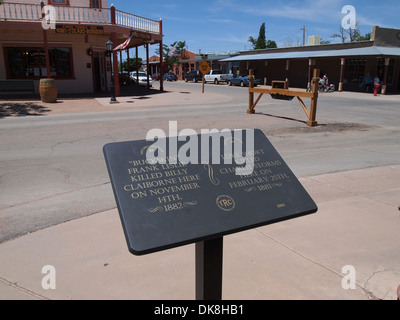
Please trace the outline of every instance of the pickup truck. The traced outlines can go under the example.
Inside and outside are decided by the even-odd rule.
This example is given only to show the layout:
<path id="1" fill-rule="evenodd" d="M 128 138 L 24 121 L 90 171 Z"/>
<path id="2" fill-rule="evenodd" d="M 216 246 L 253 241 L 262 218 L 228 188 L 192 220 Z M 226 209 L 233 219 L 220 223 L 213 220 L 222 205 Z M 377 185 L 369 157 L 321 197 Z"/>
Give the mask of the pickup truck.
<path id="1" fill-rule="evenodd" d="M 222 74 L 221 70 L 215 69 L 214 70 L 210 70 L 205 76 L 205 82 L 213 82 L 216 84 L 218 84 L 220 82 L 227 82 L 228 80 L 229 79 L 233 77 L 233 75 L 231 74 Z"/>

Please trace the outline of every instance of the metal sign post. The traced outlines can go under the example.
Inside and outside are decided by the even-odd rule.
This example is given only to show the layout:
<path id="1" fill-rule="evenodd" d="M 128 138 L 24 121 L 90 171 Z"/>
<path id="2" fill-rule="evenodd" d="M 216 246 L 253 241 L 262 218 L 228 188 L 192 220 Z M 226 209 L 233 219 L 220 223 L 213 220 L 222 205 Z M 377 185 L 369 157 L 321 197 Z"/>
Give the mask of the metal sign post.
<path id="1" fill-rule="evenodd" d="M 223 259 L 223 237 L 219 237 L 214 239 L 197 242 L 195 246 L 196 259 L 195 263 L 196 267 L 196 300 L 222 300 L 222 281 Z"/>
<path id="2" fill-rule="evenodd" d="M 104 154 L 115 198 L 129 251 L 136 255 L 144 255 L 185 245 L 195 243 L 196 300 L 220 300 L 222 296 L 223 248 L 223 236 L 317 212 L 317 206 L 262 131 L 258 129 L 252 130 L 232 130 L 229 137 L 215 132 L 209 135 L 203 134 L 190 136 L 190 141 L 206 139 L 213 142 L 208 147 L 208 157 L 212 160 L 214 150 L 219 146 L 217 156 L 225 158 L 232 155 L 232 141 L 240 145 L 241 150 L 246 150 L 246 163 L 241 163 L 241 158 L 230 159 L 229 163 L 209 164 L 172 162 L 177 158 L 172 151 L 162 156 L 169 161 L 161 163 L 146 154 L 157 152 L 153 142 L 144 140 L 109 143 L 103 147 Z M 180 152 L 186 148 L 187 141 L 173 140 L 178 137 L 158 139 L 163 150 L 170 150 L 174 144 Z M 236 171 L 254 165 L 252 175 L 245 178 L 237 176 Z M 195 143 L 190 151 L 196 150 L 201 159 L 202 143 Z"/>
<path id="3" fill-rule="evenodd" d="M 203 60 L 201 64 L 199 65 L 199 69 L 202 74 L 203 74 L 202 81 L 202 93 L 204 94 L 205 79 L 205 75 L 208 73 L 211 68 L 206 61 L 207 57 L 206 55 L 203 55 Z"/>

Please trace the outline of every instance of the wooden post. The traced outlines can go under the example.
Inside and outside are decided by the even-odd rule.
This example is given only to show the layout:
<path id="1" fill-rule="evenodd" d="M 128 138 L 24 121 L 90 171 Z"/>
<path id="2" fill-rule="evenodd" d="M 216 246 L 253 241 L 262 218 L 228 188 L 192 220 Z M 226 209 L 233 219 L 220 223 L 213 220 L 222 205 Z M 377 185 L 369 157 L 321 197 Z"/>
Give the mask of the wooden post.
<path id="1" fill-rule="evenodd" d="M 289 79 L 290 65 L 290 61 L 288 58 L 286 61 L 286 79 L 284 80 L 288 80 Z"/>
<path id="2" fill-rule="evenodd" d="M 113 62 L 114 80 L 115 96 L 118 97 L 120 96 L 119 74 L 118 69 L 118 56 L 117 52 L 113 50 L 111 53 L 113 56 Z M 115 25 L 116 23 L 115 13 L 115 9 L 114 5 L 111 5 L 110 10 L 111 20 L 111 24 Z M 117 35 L 115 32 L 111 32 L 111 40 L 115 45 L 117 41 Z"/>
<path id="3" fill-rule="evenodd" d="M 388 71 L 390 62 L 390 58 L 385 58 L 385 63 L 384 76 L 382 88 L 381 93 L 381 95 L 385 95 L 386 94 L 387 86 Z"/>
<path id="4" fill-rule="evenodd" d="M 249 107 L 247 111 L 247 113 L 252 114 L 256 113 L 255 112 L 254 107 L 253 109 L 254 101 L 254 92 L 253 92 L 250 90 L 254 88 L 254 73 L 253 69 L 250 69 L 249 72 Z"/>
<path id="5" fill-rule="evenodd" d="M 309 59 L 309 65 L 308 74 L 308 78 L 307 89 L 311 87 L 312 82 L 311 75 L 312 63 L 312 59 Z"/>
<path id="6" fill-rule="evenodd" d="M 138 82 L 139 76 L 139 69 L 138 54 L 138 48 L 137 46 L 135 47 L 136 51 L 135 49 L 136 61 L 136 86 L 139 86 L 139 80 Z"/>
<path id="7" fill-rule="evenodd" d="M 113 50 L 111 54 L 113 55 L 113 64 L 114 78 L 115 96 L 118 97 L 120 96 L 120 92 L 119 75 L 118 56 L 118 52 Z M 115 44 L 117 41 L 117 36 L 115 32 L 112 32 L 111 34 L 112 42 Z"/>
<path id="8" fill-rule="evenodd" d="M 160 17 L 159 26 L 161 38 L 160 45 L 160 82 L 160 91 L 164 91 L 163 80 L 164 67 L 163 66 L 163 43 L 162 36 L 163 38 L 162 25 L 162 20 Z"/>
<path id="9" fill-rule="evenodd" d="M 312 91 L 313 97 L 312 95 L 311 101 L 310 114 L 309 121 L 307 121 L 307 125 L 310 126 L 315 126 L 317 125 L 316 116 L 317 107 L 318 93 L 318 82 L 320 70 L 318 69 L 314 69 L 313 77 L 312 82 L 313 86 Z"/>
<path id="10" fill-rule="evenodd" d="M 119 69 L 121 72 L 122 74 L 123 68 L 123 63 L 122 59 L 123 61 L 122 54 L 122 50 L 120 50 L 119 53 L 120 59 L 119 57 L 120 62 L 119 60 L 120 63 L 119 64 Z"/>
<path id="11" fill-rule="evenodd" d="M 45 29 L 43 28 L 44 50 L 45 52 L 46 68 L 46 76 L 47 78 L 51 78 L 50 63 L 50 61 L 48 47 L 47 29 Z M 45 2 L 41 2 L 41 6 L 42 18 L 43 20 L 45 17 L 45 13 L 43 13 L 44 3 Z"/>
<path id="12" fill-rule="evenodd" d="M 150 72 L 149 67 L 149 44 L 147 43 L 145 44 L 146 52 L 146 66 L 147 82 L 147 89 L 151 88 L 150 87 L 149 80 L 149 70 Z"/>
<path id="13" fill-rule="evenodd" d="M 268 62 L 269 61 L 265 60 L 265 72 L 264 83 L 265 87 L 267 85 L 268 75 Z"/>
<path id="14" fill-rule="evenodd" d="M 130 65 L 130 58 L 129 49 L 126 49 L 127 55 L 127 62 L 128 74 L 130 78 L 130 70 L 131 72 Z"/>
<path id="15" fill-rule="evenodd" d="M 112 4 L 110 8 L 111 24 L 115 25 L 116 23 L 115 14 L 115 10 L 116 10 L 113 4 Z"/>
<path id="16" fill-rule="evenodd" d="M 344 70 L 345 62 L 345 58 L 341 58 L 341 64 L 340 75 L 339 86 L 338 91 L 341 92 L 343 91 L 343 84 Z"/>

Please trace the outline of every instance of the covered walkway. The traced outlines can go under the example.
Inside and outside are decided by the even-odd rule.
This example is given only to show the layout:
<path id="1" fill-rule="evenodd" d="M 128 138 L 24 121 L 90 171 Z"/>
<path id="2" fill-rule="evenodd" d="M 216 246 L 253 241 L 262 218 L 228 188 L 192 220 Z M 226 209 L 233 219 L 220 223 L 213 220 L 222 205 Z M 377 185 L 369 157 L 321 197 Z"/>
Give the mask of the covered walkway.
<path id="1" fill-rule="evenodd" d="M 260 79 L 266 84 L 270 84 L 274 80 L 289 80 L 291 86 L 305 88 L 310 86 L 312 74 L 312 70 L 317 68 L 321 70 L 321 77 L 327 73 L 330 82 L 335 84 L 339 91 L 363 91 L 369 89 L 364 86 L 365 75 L 369 74 L 373 77 L 378 76 L 382 85 L 382 94 L 400 91 L 400 30 L 373 27 L 372 35 L 373 40 L 360 42 L 350 43 L 308 46 L 287 48 L 267 49 L 243 52 L 239 55 L 225 59 L 219 61 L 224 62 L 240 62 L 240 73 L 247 74 L 249 69 L 254 69 L 255 76 Z"/>

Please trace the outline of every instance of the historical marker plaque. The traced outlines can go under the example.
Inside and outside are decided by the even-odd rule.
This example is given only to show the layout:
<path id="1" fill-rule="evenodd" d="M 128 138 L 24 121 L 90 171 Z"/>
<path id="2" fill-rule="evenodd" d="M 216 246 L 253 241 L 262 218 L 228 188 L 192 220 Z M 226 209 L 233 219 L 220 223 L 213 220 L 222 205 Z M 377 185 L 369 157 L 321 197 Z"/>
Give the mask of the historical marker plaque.
<path id="1" fill-rule="evenodd" d="M 243 154 L 246 162 L 238 165 L 233 158 L 232 165 L 226 160 L 239 154 L 226 147 L 226 140 L 220 138 L 220 164 L 212 164 L 212 146 L 210 146 L 209 163 L 201 163 L 199 158 L 198 164 L 174 162 L 167 156 L 164 164 L 146 160 L 146 152 L 155 142 L 144 140 L 106 144 L 103 149 L 113 189 L 128 246 L 131 253 L 140 255 L 201 241 L 284 220 L 316 212 L 317 206 L 261 130 L 254 130 L 254 150 L 246 153 L 246 140 L 232 138 L 231 143 L 239 140 L 243 145 Z M 250 164 L 253 172 L 245 176 L 237 175 L 235 169 Z M 175 139 L 177 150 L 182 151 L 188 142 Z M 198 152 L 201 153 L 200 142 L 204 135 L 192 136 L 198 139 Z M 165 149 L 170 150 L 170 140 L 165 138 Z M 247 132 L 243 129 L 243 138 Z"/>

